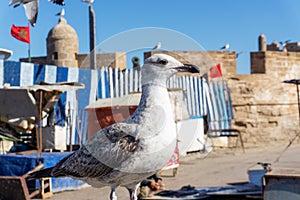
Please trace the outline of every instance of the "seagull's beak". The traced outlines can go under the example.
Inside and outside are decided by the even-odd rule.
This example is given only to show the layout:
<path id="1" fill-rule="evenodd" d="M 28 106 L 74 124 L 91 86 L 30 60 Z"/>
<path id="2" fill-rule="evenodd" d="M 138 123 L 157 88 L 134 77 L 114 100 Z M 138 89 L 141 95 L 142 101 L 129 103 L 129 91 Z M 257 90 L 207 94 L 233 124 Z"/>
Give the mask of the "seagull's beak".
<path id="1" fill-rule="evenodd" d="M 178 70 L 178 72 L 185 72 L 196 73 L 200 73 L 200 71 L 198 67 L 194 65 L 190 64 L 185 64 L 182 66 L 174 68 Z"/>

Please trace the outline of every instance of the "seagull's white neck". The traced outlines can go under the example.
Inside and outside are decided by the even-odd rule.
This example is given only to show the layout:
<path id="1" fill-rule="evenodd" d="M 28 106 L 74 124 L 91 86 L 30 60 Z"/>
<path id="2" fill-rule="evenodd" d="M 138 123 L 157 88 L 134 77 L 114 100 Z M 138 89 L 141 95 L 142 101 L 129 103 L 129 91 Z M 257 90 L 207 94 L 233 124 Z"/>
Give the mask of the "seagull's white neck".
<path id="1" fill-rule="evenodd" d="M 151 124 L 157 121 L 155 120 L 158 119 L 162 119 L 173 120 L 173 114 L 171 105 L 168 93 L 167 88 L 161 84 L 149 83 L 150 84 L 143 85 L 142 88 L 142 94 L 140 102 L 138 107 L 134 114 L 133 113 L 132 118 L 135 121 L 140 123 L 140 122 L 144 123 L 150 121 Z"/>
<path id="2" fill-rule="evenodd" d="M 155 105 L 160 105 L 165 104 L 170 105 L 169 95 L 168 94 L 167 88 L 165 85 L 159 84 L 151 83 L 142 86 L 142 93 L 141 100 L 140 104 L 146 104 L 146 107 L 149 107 Z"/>

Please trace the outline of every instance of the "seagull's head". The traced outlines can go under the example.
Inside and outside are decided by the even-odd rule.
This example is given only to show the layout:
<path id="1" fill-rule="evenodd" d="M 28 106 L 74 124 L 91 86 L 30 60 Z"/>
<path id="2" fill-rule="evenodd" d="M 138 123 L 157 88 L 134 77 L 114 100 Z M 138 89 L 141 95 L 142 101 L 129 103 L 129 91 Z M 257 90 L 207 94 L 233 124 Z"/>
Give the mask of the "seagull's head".
<path id="1" fill-rule="evenodd" d="M 166 82 L 169 77 L 179 72 L 199 73 L 200 71 L 198 67 L 191 64 L 184 64 L 177 60 L 173 57 L 165 54 L 155 54 L 145 60 L 142 69 L 142 85 L 151 83 L 154 84 L 166 85 Z"/>

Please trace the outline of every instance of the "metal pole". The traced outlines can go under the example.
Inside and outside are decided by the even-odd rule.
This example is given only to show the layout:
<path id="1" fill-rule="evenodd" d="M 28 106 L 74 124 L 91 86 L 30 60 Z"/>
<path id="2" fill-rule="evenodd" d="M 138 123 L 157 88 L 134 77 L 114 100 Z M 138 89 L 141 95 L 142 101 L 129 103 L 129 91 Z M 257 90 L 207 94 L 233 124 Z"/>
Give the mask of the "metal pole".
<path id="1" fill-rule="evenodd" d="M 95 51 L 96 43 L 96 35 L 95 18 L 95 13 L 91 4 L 89 4 L 89 22 L 90 40 L 90 69 L 95 69 L 96 67 L 96 49 Z"/>
<path id="2" fill-rule="evenodd" d="M 31 47 L 29 46 L 31 46 L 29 42 L 28 47 L 28 62 L 31 62 Z"/>
<path id="3" fill-rule="evenodd" d="M 31 41 L 29 41 L 28 48 L 28 62 L 31 62 Z M 28 32 L 29 36 L 30 39 L 30 25 L 28 21 L 29 34 Z"/>
<path id="4" fill-rule="evenodd" d="M 299 127 L 300 125 L 300 96 L 299 92 L 300 94 L 299 87 L 300 82 L 297 82 L 296 84 L 297 90 L 297 94 L 298 106 L 299 120 Z"/>
<path id="5" fill-rule="evenodd" d="M 296 84 L 297 96 L 298 105 L 299 119 L 299 126 L 300 124 L 300 96 L 299 91 L 300 93 L 299 89 L 300 79 L 293 79 L 295 80 L 285 81 L 283 82 L 287 83 L 291 83 Z M 300 132 L 298 129 L 298 134 L 296 134 L 294 138 L 291 139 L 289 143 L 286 147 L 280 154 L 274 162 L 278 162 L 280 158 L 283 154 L 292 144 L 296 139 L 298 137 L 300 137 Z"/>

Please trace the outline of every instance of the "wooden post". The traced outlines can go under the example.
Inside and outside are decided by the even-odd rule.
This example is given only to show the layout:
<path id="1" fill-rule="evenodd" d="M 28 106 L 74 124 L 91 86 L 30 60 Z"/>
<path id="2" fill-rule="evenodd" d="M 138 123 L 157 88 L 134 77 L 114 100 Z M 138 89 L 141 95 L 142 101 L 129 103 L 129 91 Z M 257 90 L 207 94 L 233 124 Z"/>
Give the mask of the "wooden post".
<path id="1" fill-rule="evenodd" d="M 297 81 L 296 86 L 297 98 L 298 106 L 299 120 L 299 127 L 300 125 L 300 92 L 299 87 L 300 81 Z"/>

